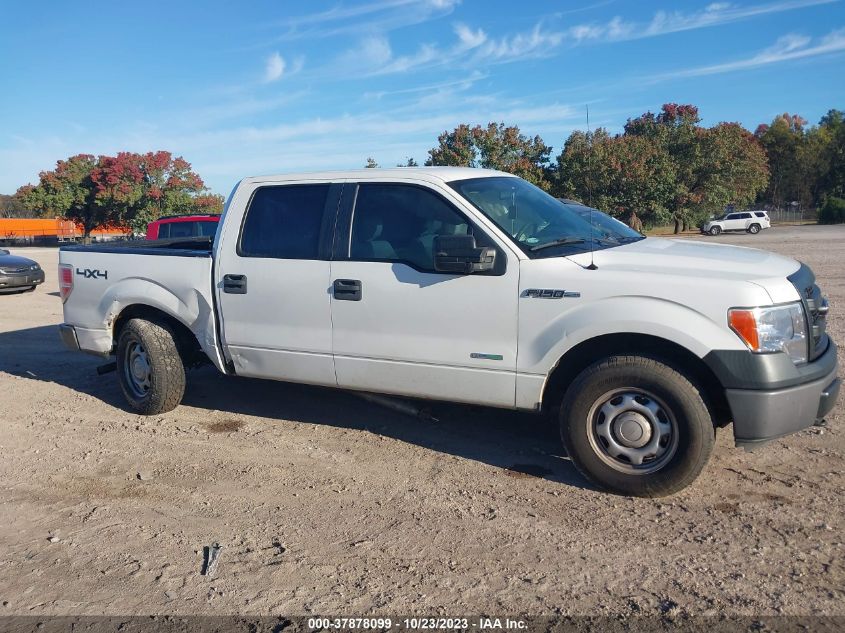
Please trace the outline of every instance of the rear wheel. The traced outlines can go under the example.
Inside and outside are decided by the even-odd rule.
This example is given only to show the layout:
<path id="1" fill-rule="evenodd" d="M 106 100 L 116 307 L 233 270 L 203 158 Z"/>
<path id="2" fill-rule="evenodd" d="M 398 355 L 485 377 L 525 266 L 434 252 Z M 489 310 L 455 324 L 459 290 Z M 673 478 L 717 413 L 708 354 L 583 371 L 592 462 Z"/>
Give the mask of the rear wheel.
<path id="1" fill-rule="evenodd" d="M 709 231 L 710 234 L 714 236 L 719 235 L 721 232 L 721 227 L 717 226 L 713 226 Z"/>
<path id="2" fill-rule="evenodd" d="M 117 353 L 118 377 L 123 392 L 131 408 L 141 414 L 152 415 L 163 413 L 173 410 L 181 402 L 185 388 L 185 368 L 172 331 L 167 325 L 141 319 L 130 319 L 121 331 L 118 341 Z"/>
<path id="3" fill-rule="evenodd" d="M 609 491 L 632 496 L 657 497 L 675 493 L 693 482 L 708 461 L 715 439 L 715 431 L 709 412 L 696 387 L 677 370 L 658 360 L 639 356 L 614 356 L 595 363 L 577 377 L 565 394 L 560 413 L 560 434 L 566 451 L 579 471 L 592 482 Z"/>
<path id="4" fill-rule="evenodd" d="M 752 234 L 758 234 L 761 229 L 760 225 L 756 223 L 749 225 L 748 232 Z"/>

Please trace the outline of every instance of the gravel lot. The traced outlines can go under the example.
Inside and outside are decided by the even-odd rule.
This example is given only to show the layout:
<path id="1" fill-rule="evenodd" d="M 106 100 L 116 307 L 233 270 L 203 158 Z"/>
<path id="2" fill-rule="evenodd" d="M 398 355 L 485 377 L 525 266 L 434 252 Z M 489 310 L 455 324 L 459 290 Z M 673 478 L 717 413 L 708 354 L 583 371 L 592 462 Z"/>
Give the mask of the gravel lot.
<path id="1" fill-rule="evenodd" d="M 842 531 L 845 500 L 845 406 L 836 406 L 827 429 L 813 428 L 749 454 L 733 447 L 730 429 L 720 431 L 713 459 L 694 486 L 665 500 L 639 500 L 592 491 L 560 453 L 555 429 L 533 415 L 437 404 L 438 423 L 421 422 L 338 391 L 219 376 L 210 368 L 191 373 L 185 403 L 169 415 L 147 418 L 126 412 L 114 373 L 100 378 L 94 370 L 101 360 L 63 350 L 55 326 L 62 320 L 55 276 L 57 251 L 45 249 L 11 249 L 41 262 L 49 280 L 34 292 L 0 298 L 0 615 L 173 613 L 398 614 L 797 614 L 845 614 L 845 568 Z M 741 234 L 699 239 L 764 248 L 802 259 L 814 269 L 831 303 L 830 334 L 842 345 L 845 337 L 845 227 L 777 227 L 756 236 Z M 216 577 L 201 576 L 202 549 L 215 541 L 223 546 Z"/>

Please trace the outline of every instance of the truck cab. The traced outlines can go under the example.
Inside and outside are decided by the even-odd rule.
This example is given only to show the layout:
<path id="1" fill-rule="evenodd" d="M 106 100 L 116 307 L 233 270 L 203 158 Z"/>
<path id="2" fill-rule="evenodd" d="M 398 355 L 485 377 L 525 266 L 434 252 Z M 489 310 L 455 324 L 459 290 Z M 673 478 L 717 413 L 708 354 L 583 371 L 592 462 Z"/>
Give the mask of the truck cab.
<path id="1" fill-rule="evenodd" d="M 831 411 L 839 390 L 836 347 L 824 331 L 828 308 L 810 270 L 799 262 L 767 252 L 691 241 L 647 238 L 615 221 L 597 227 L 588 214 L 512 175 L 490 170 L 459 168 L 405 168 L 258 177 L 241 180 L 229 198 L 214 239 L 191 238 L 109 246 L 64 247 L 59 258 L 65 318 L 61 336 L 69 347 L 116 358 L 118 381 L 132 409 L 153 415 L 173 409 L 182 398 L 187 368 L 206 360 L 227 374 L 546 413 L 556 421 L 566 453 L 582 473 L 597 485 L 618 493 L 648 496 L 666 495 L 690 484 L 702 470 L 713 448 L 716 429 L 732 423 L 736 445 L 752 447 L 811 425 Z"/>

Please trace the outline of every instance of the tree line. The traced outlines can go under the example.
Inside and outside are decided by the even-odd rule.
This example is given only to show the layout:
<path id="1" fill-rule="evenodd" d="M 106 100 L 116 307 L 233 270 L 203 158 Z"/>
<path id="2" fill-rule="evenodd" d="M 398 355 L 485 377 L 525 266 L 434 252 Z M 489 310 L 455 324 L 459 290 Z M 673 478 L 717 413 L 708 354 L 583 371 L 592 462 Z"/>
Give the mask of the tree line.
<path id="1" fill-rule="evenodd" d="M 150 221 L 167 214 L 204 213 L 221 213 L 224 200 L 222 195 L 209 193 L 202 180 L 187 161 L 166 151 L 142 153 L 121 152 L 114 156 L 80 154 L 58 161 L 54 170 L 40 172 L 38 185 L 23 185 L 8 202 L 8 206 L 19 210 L 14 214 L 20 217 L 32 216 L 35 212 L 42 217 L 59 217 L 71 220 L 81 227 L 86 238 L 97 228 L 130 227 L 134 233 L 143 233 Z"/>
<path id="2" fill-rule="evenodd" d="M 429 150 L 425 164 L 492 168 L 516 174 L 556 196 L 591 204 L 633 225 L 652 226 L 673 223 L 676 232 L 695 226 L 711 215 L 721 213 L 729 204 L 739 208 L 757 205 L 773 208 L 821 208 L 820 221 L 845 222 L 844 203 L 845 191 L 845 116 L 840 110 L 831 110 L 812 128 L 801 117 L 785 113 L 752 132 L 736 123 L 719 123 L 711 127 L 702 127 L 698 108 L 692 105 L 664 104 L 659 113 L 647 113 L 627 121 L 623 131 L 615 135 L 600 127 L 593 131 L 573 131 L 565 141 L 561 153 L 552 161 L 552 149 L 538 136 L 530 137 L 522 134 L 518 126 L 492 122 L 486 126 L 462 124 L 439 135 L 436 146 Z M 378 166 L 374 159 L 368 158 L 367 167 Z M 417 164 L 410 158 L 404 167 Z"/>
<path id="3" fill-rule="evenodd" d="M 785 113 L 751 132 L 737 123 L 719 123 L 710 127 L 702 126 L 697 106 L 664 104 L 658 114 L 648 112 L 627 121 L 621 134 L 610 134 L 605 128 L 571 133 L 553 160 L 552 149 L 540 136 L 527 136 L 516 126 L 494 121 L 485 126 L 462 124 L 439 135 L 424 164 L 492 168 L 516 174 L 556 196 L 591 204 L 634 226 L 674 224 L 677 233 L 732 205 L 739 208 L 757 205 L 775 208 L 795 207 L 819 209 L 819 221 L 829 223 L 845 222 L 845 113 L 832 109 L 813 127 L 799 116 Z M 38 184 L 21 186 L 14 196 L 0 196 L 0 217 L 61 217 L 78 223 L 87 238 L 95 228 L 129 227 L 136 233 L 144 233 L 147 223 L 165 214 L 221 213 L 224 197 L 210 192 L 188 162 L 166 151 L 142 153 L 121 152 L 114 156 L 80 154 L 58 161 L 54 170 L 40 172 Z M 413 157 L 398 166 L 418 166 Z M 368 157 L 366 167 L 379 167 L 375 159 Z"/>

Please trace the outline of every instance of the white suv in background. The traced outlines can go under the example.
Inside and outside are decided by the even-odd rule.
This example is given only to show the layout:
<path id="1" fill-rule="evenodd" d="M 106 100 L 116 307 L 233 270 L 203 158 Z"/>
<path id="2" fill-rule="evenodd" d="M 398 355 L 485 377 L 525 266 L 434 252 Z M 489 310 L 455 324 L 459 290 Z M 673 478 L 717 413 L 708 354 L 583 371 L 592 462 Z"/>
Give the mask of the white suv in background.
<path id="1" fill-rule="evenodd" d="M 758 234 L 762 229 L 771 228 L 771 223 L 766 211 L 746 211 L 729 213 L 709 221 L 702 226 L 701 232 L 706 234 L 717 235 L 724 231 L 746 231 L 752 234 Z"/>

